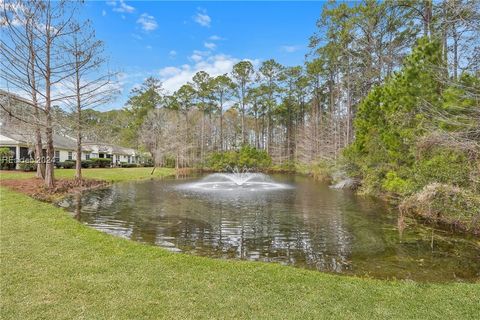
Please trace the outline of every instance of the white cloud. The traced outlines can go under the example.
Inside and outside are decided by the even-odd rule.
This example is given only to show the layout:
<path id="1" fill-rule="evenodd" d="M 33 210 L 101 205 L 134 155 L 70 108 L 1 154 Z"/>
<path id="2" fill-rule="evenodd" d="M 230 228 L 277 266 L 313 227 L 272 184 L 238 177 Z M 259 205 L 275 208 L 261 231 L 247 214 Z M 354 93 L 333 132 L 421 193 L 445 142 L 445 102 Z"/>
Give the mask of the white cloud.
<path id="1" fill-rule="evenodd" d="M 217 41 L 224 40 L 223 38 L 217 35 L 213 35 L 209 37 L 209 40 L 213 41 Z"/>
<path id="2" fill-rule="evenodd" d="M 156 29 L 157 29 L 158 25 L 154 17 L 146 13 L 143 13 L 137 21 L 137 23 L 139 23 L 144 31 L 152 31 Z"/>
<path id="3" fill-rule="evenodd" d="M 152 46 L 151 45 L 147 45 L 146 48 L 147 49 L 152 49 Z"/>
<path id="4" fill-rule="evenodd" d="M 106 16 L 107 12 L 106 14 L 106 10 L 102 10 L 102 16 Z"/>
<path id="5" fill-rule="evenodd" d="M 171 50 L 169 53 L 169 56 L 173 58 L 174 57 L 178 54 L 177 53 L 175 50 Z"/>
<path id="6" fill-rule="evenodd" d="M 200 55 L 195 53 L 193 54 L 189 57 L 189 58 L 195 62 L 198 62 L 202 60 L 204 58 Z"/>
<path id="7" fill-rule="evenodd" d="M 214 50 L 216 48 L 216 44 L 212 42 L 205 42 L 204 44 L 205 48 L 209 49 L 210 50 Z"/>
<path id="8" fill-rule="evenodd" d="M 194 50 L 192 55 L 189 58 L 189 59 L 195 61 L 193 62 L 198 62 L 202 60 L 203 60 L 203 58 L 208 56 L 210 53 L 210 51 L 206 51 Z"/>
<path id="9" fill-rule="evenodd" d="M 296 45 L 283 45 L 285 46 L 281 46 L 280 49 L 282 52 L 291 53 L 295 52 L 301 49 L 303 47 Z"/>
<path id="10" fill-rule="evenodd" d="M 173 66 L 169 66 L 164 68 L 159 71 L 159 75 L 164 78 L 167 78 L 176 75 L 180 72 L 181 72 L 181 69 Z"/>
<path id="11" fill-rule="evenodd" d="M 126 4 L 124 0 L 119 0 L 118 3 L 119 4 L 117 7 L 117 3 L 116 1 L 113 5 L 114 6 L 113 11 L 123 13 L 133 13 L 135 10 L 136 9 L 132 6 Z M 113 4 L 109 4 L 111 5 Z"/>
<path id="12" fill-rule="evenodd" d="M 216 76 L 227 73 L 231 73 L 233 66 L 241 60 L 227 55 L 220 54 L 212 56 L 208 56 L 197 54 L 200 52 L 198 51 L 192 55 L 196 55 L 198 59 L 192 64 L 186 64 L 177 67 L 173 66 L 166 67 L 160 70 L 159 73 L 160 78 L 163 84 L 163 88 L 170 93 L 172 93 L 180 88 L 184 84 L 191 81 L 196 72 L 203 70 L 211 76 Z M 259 61 L 257 60 L 252 60 L 253 65 L 258 65 Z"/>
<path id="13" fill-rule="evenodd" d="M 210 27 L 211 22 L 211 18 L 208 15 L 205 9 L 200 9 L 199 7 L 198 11 L 199 10 L 193 18 L 195 22 L 205 27 Z"/>

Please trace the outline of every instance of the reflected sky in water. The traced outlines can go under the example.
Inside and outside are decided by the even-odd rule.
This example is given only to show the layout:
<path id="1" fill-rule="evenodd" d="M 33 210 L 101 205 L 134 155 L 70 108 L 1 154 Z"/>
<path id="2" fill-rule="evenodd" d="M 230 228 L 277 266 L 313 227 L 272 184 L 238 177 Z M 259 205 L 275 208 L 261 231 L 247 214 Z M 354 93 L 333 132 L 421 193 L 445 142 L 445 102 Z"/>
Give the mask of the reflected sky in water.
<path id="1" fill-rule="evenodd" d="M 200 192 L 179 186 L 196 180 L 159 180 L 119 183 L 106 189 L 90 191 L 78 196 L 64 199 L 59 205 L 67 208 L 81 222 L 105 232 L 133 240 L 160 246 L 172 251 L 219 258 L 238 259 L 272 262 L 329 272 L 385 278 L 411 279 L 421 281 L 477 281 L 480 277 L 480 248 L 477 240 L 451 235 L 444 231 L 432 229 L 412 220 L 407 221 L 407 226 L 401 233 L 398 229 L 398 216 L 394 210 L 390 210 L 381 202 L 356 196 L 349 192 L 330 189 L 325 185 L 305 177 L 293 176 L 273 176 L 274 181 L 292 186 L 286 189 L 249 192 Z"/>

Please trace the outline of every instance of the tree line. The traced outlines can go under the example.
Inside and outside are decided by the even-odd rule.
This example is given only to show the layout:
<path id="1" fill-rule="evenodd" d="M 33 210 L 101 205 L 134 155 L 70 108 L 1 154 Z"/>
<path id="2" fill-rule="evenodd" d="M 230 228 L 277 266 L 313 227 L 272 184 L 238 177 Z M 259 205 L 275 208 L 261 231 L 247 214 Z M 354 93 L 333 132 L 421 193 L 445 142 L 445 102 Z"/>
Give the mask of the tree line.
<path id="1" fill-rule="evenodd" d="M 318 30 L 311 36 L 305 63 L 299 66 L 283 66 L 271 58 L 256 65 L 247 60 L 238 62 L 229 74 L 212 76 L 204 71 L 196 72 L 191 81 L 172 93 L 164 93 L 159 79 L 148 78 L 141 88 L 134 90 L 125 108 L 134 120 L 127 130 L 131 144 L 143 144 L 160 165 L 167 158 L 174 158 L 178 166 L 191 166 L 205 161 L 207 154 L 237 149 L 246 144 L 267 152 L 277 164 L 311 163 L 321 160 L 339 159 L 342 150 L 355 139 L 354 121 L 359 104 L 374 88 L 382 84 L 400 70 L 402 65 L 420 38 L 440 41 L 438 49 L 443 60 L 442 70 L 444 81 L 457 81 L 463 72 L 478 73 L 479 59 L 478 51 L 479 6 L 477 1 L 377 1 L 368 0 L 353 4 L 330 2 L 325 5 L 317 24 Z"/>
<path id="2" fill-rule="evenodd" d="M 304 65 L 284 66 L 272 59 L 256 64 L 247 60 L 238 62 L 228 74 L 210 75 L 204 71 L 197 72 L 190 81 L 174 92 L 164 92 L 160 79 L 147 78 L 142 86 L 133 90 L 124 108 L 107 112 L 94 111 L 94 107 L 108 101 L 115 92 L 114 73 L 105 70 L 102 43 L 96 39 L 88 21 L 74 21 L 80 5 L 72 2 L 3 1 L 2 23 L 6 36 L 1 39 L 1 78 L 15 90 L 30 98 L 35 111 L 27 117 L 13 114 L 6 103 L 2 103 L 2 110 L 36 128 L 36 158 L 46 145 L 47 156 L 53 156 L 52 131 L 58 129 L 77 136 L 78 146 L 84 138 L 143 148 L 150 153 L 158 166 L 172 160 L 177 167 L 204 165 L 210 154 L 238 149 L 246 145 L 265 151 L 272 159 L 273 163 L 291 167 L 298 163 L 307 164 L 340 159 L 345 148 L 357 140 L 359 126 L 357 119 L 360 106 L 371 93 L 401 72 L 407 58 L 422 39 L 438 43 L 433 50 L 437 50 L 442 62 L 430 71 L 446 87 L 460 83 L 466 73 L 478 78 L 479 66 L 479 2 L 466 0 L 425 1 L 393 0 L 381 1 L 366 0 L 350 4 L 332 1 L 326 3 L 316 24 L 318 30 L 310 37 Z M 46 185 L 53 186 L 53 165 L 48 164 L 44 173 L 38 165 L 38 176 L 45 176 Z M 54 107 L 61 103 L 64 111 Z M 437 110 L 430 106 L 429 113 Z M 380 109 L 378 104 L 371 112 Z"/>

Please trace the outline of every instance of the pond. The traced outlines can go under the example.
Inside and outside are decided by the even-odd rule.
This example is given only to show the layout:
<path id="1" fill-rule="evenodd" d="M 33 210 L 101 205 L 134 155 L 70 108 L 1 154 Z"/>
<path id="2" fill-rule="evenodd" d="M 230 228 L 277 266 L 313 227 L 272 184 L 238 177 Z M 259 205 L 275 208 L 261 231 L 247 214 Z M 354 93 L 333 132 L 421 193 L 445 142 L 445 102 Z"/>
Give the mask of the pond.
<path id="1" fill-rule="evenodd" d="M 382 201 L 357 196 L 350 192 L 332 189 L 307 177 L 280 175 L 269 177 L 261 175 L 238 182 L 219 175 L 181 180 L 172 179 L 117 183 L 105 189 L 93 190 L 62 200 L 59 205 L 66 208 L 81 222 L 104 232 L 129 239 L 162 247 L 172 251 L 225 259 L 238 259 L 271 262 L 334 273 L 365 276 L 384 279 L 410 279 L 418 281 L 478 281 L 480 277 L 480 245 L 478 239 L 455 235 L 423 225 L 415 220 L 408 220 L 406 228 L 399 228 L 398 213 L 388 207 Z"/>

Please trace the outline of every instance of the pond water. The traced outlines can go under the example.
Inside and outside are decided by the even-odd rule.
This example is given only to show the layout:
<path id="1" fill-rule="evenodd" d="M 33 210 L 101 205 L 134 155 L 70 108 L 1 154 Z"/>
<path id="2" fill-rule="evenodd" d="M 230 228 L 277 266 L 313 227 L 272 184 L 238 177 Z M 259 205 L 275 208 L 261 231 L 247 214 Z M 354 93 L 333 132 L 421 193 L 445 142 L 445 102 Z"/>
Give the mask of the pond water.
<path id="1" fill-rule="evenodd" d="M 99 230 L 136 241 L 157 245 L 172 251 L 226 259 L 240 259 L 271 262 L 335 273 L 366 276 L 385 279 L 410 279 L 418 281 L 478 281 L 480 277 L 480 243 L 478 239 L 455 235 L 423 225 L 415 220 L 407 220 L 406 228 L 399 228 L 397 211 L 390 209 L 381 201 L 360 197 L 346 191 L 332 189 L 307 177 L 279 175 L 269 178 L 264 176 L 237 184 L 221 177 L 194 178 L 183 180 L 170 179 L 119 183 L 105 189 L 88 191 L 81 195 L 64 199 L 58 204 L 66 208 L 81 222 Z"/>

